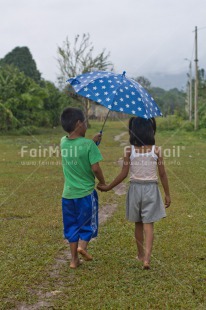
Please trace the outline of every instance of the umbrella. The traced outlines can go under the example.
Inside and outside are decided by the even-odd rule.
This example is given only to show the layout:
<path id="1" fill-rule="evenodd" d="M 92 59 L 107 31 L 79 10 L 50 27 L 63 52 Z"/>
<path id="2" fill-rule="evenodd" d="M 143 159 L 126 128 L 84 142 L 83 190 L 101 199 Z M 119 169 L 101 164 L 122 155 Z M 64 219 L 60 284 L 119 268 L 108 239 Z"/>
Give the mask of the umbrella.
<path id="1" fill-rule="evenodd" d="M 104 126 L 110 110 L 133 115 L 148 119 L 153 117 L 162 116 L 162 114 L 158 106 L 150 94 L 136 81 L 126 76 L 126 72 L 124 70 L 123 74 L 116 74 L 112 72 L 104 71 L 92 71 L 67 80 L 73 88 L 77 94 L 96 102 L 99 104 L 104 106 L 109 109 L 108 113 L 103 125 L 101 132 L 102 132 Z"/>

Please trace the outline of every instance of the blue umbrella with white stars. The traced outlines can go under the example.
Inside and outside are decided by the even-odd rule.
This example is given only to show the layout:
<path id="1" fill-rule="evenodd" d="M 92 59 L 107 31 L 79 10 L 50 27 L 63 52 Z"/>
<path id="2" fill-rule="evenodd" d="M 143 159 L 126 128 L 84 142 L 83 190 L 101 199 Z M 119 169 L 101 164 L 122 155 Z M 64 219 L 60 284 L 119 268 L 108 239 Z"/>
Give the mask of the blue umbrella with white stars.
<path id="1" fill-rule="evenodd" d="M 157 104 L 149 93 L 136 81 L 126 76 L 126 72 L 124 70 L 123 74 L 116 74 L 112 72 L 104 71 L 95 71 L 93 72 L 89 72 L 67 80 L 73 88 L 77 94 L 91 100 L 96 102 L 101 105 L 109 109 L 107 116 L 104 123 L 105 124 L 107 118 L 110 111 L 114 111 L 133 115 L 148 119 L 154 117 L 163 116 Z"/>

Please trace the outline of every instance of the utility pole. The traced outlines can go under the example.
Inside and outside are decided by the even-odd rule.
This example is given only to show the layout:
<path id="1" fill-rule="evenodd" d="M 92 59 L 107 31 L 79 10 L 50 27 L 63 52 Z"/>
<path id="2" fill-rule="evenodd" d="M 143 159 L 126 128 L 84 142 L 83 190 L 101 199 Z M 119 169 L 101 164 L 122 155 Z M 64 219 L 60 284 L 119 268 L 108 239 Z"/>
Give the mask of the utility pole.
<path id="1" fill-rule="evenodd" d="M 190 94 L 189 96 L 190 100 L 189 107 L 189 121 L 192 121 L 192 65 L 191 60 L 189 66 L 189 70 L 190 86 Z"/>
<path id="2" fill-rule="evenodd" d="M 188 108 L 189 116 L 189 121 L 192 121 L 192 108 L 193 104 L 192 95 L 192 85 L 193 87 L 192 82 L 192 64 L 191 60 L 190 60 L 187 58 L 184 59 L 188 61 L 189 61 L 189 74 L 187 74 L 188 78 L 189 78 L 188 81 L 188 90 L 187 94 L 188 98 L 188 102 L 189 110 Z"/>
<path id="3" fill-rule="evenodd" d="M 197 25 L 195 28 L 195 61 L 195 89 L 194 112 L 194 129 L 197 130 L 198 128 L 198 54 L 197 47 L 198 49 L 197 42 Z"/>

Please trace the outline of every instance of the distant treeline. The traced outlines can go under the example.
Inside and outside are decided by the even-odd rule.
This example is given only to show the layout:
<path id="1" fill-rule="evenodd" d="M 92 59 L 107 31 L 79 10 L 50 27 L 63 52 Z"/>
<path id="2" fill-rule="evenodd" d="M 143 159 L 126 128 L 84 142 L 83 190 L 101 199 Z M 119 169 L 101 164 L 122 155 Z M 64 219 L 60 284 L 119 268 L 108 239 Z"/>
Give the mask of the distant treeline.
<path id="1" fill-rule="evenodd" d="M 24 127 L 52 127 L 60 125 L 60 114 L 63 108 L 69 105 L 81 107 L 81 102 L 71 97 L 66 87 L 62 91 L 52 83 L 41 78 L 41 74 L 37 68 L 36 63 L 27 47 L 17 47 L 0 60 L 0 131 L 7 131 Z M 187 114 L 185 108 L 186 104 L 185 100 L 186 96 L 184 92 L 177 89 L 172 89 L 168 91 L 155 87 L 151 87 L 150 82 L 143 76 L 138 78 L 142 86 L 148 88 L 150 93 L 152 94 L 165 116 L 169 114 L 177 114 L 183 118 L 187 118 Z M 204 105 L 204 101 L 206 97 L 205 90 L 205 83 L 201 84 L 201 106 Z M 201 118 L 206 120 L 205 109 L 201 109 Z"/>

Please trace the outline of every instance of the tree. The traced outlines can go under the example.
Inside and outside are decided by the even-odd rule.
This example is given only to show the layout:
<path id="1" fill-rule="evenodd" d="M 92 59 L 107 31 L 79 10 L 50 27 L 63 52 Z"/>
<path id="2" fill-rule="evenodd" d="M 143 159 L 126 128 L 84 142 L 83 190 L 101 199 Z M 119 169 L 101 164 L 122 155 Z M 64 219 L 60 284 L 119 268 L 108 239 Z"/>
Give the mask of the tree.
<path id="1" fill-rule="evenodd" d="M 17 122 L 16 118 L 15 118 L 10 110 L 4 107 L 4 106 L 0 101 L 0 131 L 6 131 L 16 127 L 17 126 Z"/>
<path id="2" fill-rule="evenodd" d="M 58 61 L 60 73 L 58 77 L 59 85 L 62 90 L 63 86 L 68 78 L 73 77 L 80 74 L 91 71 L 94 69 L 99 70 L 105 70 L 109 68 L 112 70 L 112 64 L 109 60 L 110 53 L 105 54 L 105 50 L 98 54 L 94 57 L 93 55 L 94 47 L 90 40 L 90 35 L 84 33 L 80 38 L 80 35 L 76 35 L 73 44 L 71 44 L 68 38 L 63 42 L 63 46 L 58 48 Z M 71 88 L 69 88 L 69 95 L 79 100 L 82 104 L 86 119 L 88 125 L 88 112 L 90 105 L 89 100 L 83 98 L 79 96 L 75 96 Z"/>
<path id="3" fill-rule="evenodd" d="M 144 76 L 140 76 L 133 79 L 138 82 L 140 85 L 144 87 L 144 88 L 149 90 L 151 86 L 151 82 L 146 78 Z"/>
<path id="4" fill-rule="evenodd" d="M 0 100 L 5 109 L 7 117 L 4 117 L 4 119 L 7 123 L 7 118 L 12 119 L 12 114 L 17 121 L 19 127 L 23 125 L 39 125 L 39 121 L 43 108 L 43 101 L 48 95 L 45 89 L 41 87 L 35 81 L 28 77 L 22 72 L 19 71 L 16 67 L 8 65 L 1 66 L 0 75 Z M 11 129 L 11 126 L 6 126 L 7 129 Z M 11 114 L 7 113 L 11 112 Z"/>
<path id="5" fill-rule="evenodd" d="M 0 62 L 3 66 L 4 64 L 13 65 L 19 69 L 19 71 L 24 72 L 25 75 L 33 79 L 35 82 L 40 83 L 41 79 L 41 75 L 37 68 L 36 64 L 28 47 L 16 47 L 3 58 Z"/>
<path id="6" fill-rule="evenodd" d="M 71 98 L 64 92 L 60 92 L 60 90 L 52 83 L 48 81 L 44 81 L 44 87 L 47 92 L 48 96 L 44 99 L 41 125 L 45 125 L 44 126 L 48 125 L 54 127 L 54 126 L 58 126 L 60 123 L 60 114 L 63 108 L 71 104 Z"/>

